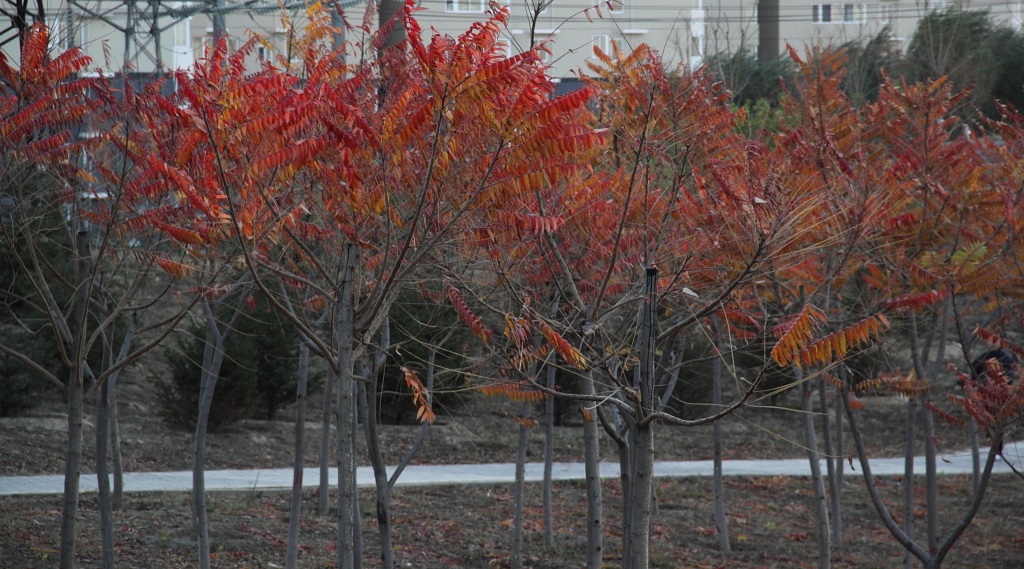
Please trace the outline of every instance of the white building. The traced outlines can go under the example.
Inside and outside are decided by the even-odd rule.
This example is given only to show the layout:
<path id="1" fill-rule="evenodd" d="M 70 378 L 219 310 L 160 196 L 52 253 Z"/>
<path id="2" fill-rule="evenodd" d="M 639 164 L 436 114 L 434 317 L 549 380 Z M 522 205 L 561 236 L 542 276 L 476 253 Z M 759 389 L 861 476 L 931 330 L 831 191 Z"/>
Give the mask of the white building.
<path id="1" fill-rule="evenodd" d="M 897 40 L 909 40 L 920 17 L 934 9 L 945 9 L 945 1 L 883 0 L 825 5 L 816 0 L 503 0 L 513 12 L 505 38 L 510 54 L 529 48 L 532 41 L 548 41 L 553 54 L 549 62 L 554 76 L 571 77 L 586 66 L 595 45 L 608 52 L 615 41 L 624 50 L 644 42 L 661 52 L 666 63 L 696 66 L 713 53 L 733 52 L 742 47 L 767 58 L 784 55 L 787 42 L 802 51 L 805 46 L 872 37 L 888 24 Z M 46 20 L 55 31 L 55 46 L 81 45 L 100 68 L 118 70 L 127 59 L 135 73 L 151 73 L 159 65 L 166 69 L 188 68 L 213 36 L 214 22 L 210 12 L 219 5 L 231 44 L 236 46 L 258 32 L 279 52 L 287 48 L 289 30 L 282 23 L 280 4 L 277 0 L 219 0 L 155 3 L 138 0 L 44 0 Z M 425 34 L 434 29 L 454 36 L 464 32 L 472 22 L 483 19 L 490 0 L 421 0 L 422 9 L 417 15 Z M 963 8 L 989 9 L 995 19 L 1021 29 L 1024 0 L 975 0 L 977 6 L 965 1 Z M 365 0 L 340 0 L 350 21 L 361 21 L 366 7 Z M 283 4 L 295 22 L 302 23 L 307 0 L 285 0 Z M 17 42 L 8 42 L 2 47 L 10 56 L 17 52 Z M 268 49 L 260 48 L 256 57 L 271 57 Z M 533 23 L 538 1 L 541 10 Z"/>

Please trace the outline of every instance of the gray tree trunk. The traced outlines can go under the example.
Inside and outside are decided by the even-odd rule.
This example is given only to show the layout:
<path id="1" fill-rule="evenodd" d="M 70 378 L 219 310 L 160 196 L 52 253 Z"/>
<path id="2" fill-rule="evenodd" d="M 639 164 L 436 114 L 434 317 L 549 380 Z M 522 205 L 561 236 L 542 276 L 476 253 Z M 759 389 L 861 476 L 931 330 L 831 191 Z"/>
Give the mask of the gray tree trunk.
<path id="1" fill-rule="evenodd" d="M 84 389 L 79 379 L 75 377 L 79 373 L 73 368 L 70 373 L 68 392 L 68 432 L 64 474 L 65 478 L 62 511 L 60 562 L 60 569 L 73 569 L 74 563 L 79 487 L 79 480 L 81 469 L 83 405 Z"/>
<path id="2" fill-rule="evenodd" d="M 938 522 L 938 483 L 936 459 L 937 455 L 934 439 L 934 416 L 926 409 L 923 415 L 923 434 L 925 446 L 925 488 L 927 517 L 926 522 L 928 549 L 930 554 L 935 555 L 938 550 L 939 529 Z"/>
<path id="3" fill-rule="evenodd" d="M 585 478 L 587 501 L 587 542 L 586 569 L 601 569 L 603 552 L 603 496 L 600 477 L 600 446 L 598 418 L 598 410 L 595 404 L 587 402 L 588 412 L 584 414 L 583 432 L 585 460 Z M 596 395 L 592 369 L 587 369 L 580 377 L 582 394 L 592 396 Z"/>
<path id="4" fill-rule="evenodd" d="M 815 512 L 818 547 L 818 568 L 827 569 L 830 565 L 831 548 L 827 502 L 822 474 L 814 424 L 813 405 L 813 390 L 809 381 L 803 381 L 802 406 L 805 441 L 806 448 L 811 470 L 811 480 L 814 491 L 814 497 L 813 508 Z M 803 374 L 801 368 L 793 367 L 797 382 L 803 380 Z"/>
<path id="5" fill-rule="evenodd" d="M 980 507 L 1000 448 L 1003 443 L 1002 433 L 995 433 L 985 464 L 982 468 L 980 484 L 974 492 L 966 510 L 952 527 L 943 537 L 935 553 L 931 553 L 913 540 L 893 519 L 877 490 L 856 415 L 844 397 L 844 405 L 862 470 L 865 484 L 873 505 L 886 527 L 897 541 L 909 552 L 920 561 L 926 569 L 938 569 L 953 546 L 969 526 Z"/>
<path id="6" fill-rule="evenodd" d="M 205 487 L 205 445 L 210 411 L 217 382 L 225 354 L 226 342 L 240 315 L 240 303 L 245 295 L 239 294 L 239 305 L 235 307 L 231 322 L 226 325 L 223 331 L 219 330 L 214 310 L 209 301 L 204 301 L 202 305 L 206 320 L 206 331 L 203 364 L 201 372 L 201 394 L 194 441 L 193 484 L 194 523 L 198 541 L 199 569 L 210 569 L 210 549 Z"/>
<path id="7" fill-rule="evenodd" d="M 344 271 L 340 286 L 337 325 L 339 375 L 338 380 L 339 398 L 337 440 L 338 494 L 338 521 L 337 565 L 339 569 L 353 569 L 355 565 L 355 539 L 354 526 L 357 509 L 357 498 L 354 447 L 356 433 L 355 422 L 355 386 L 353 374 L 354 314 L 354 282 L 358 260 L 358 246 L 349 243 L 346 247 Z"/>
<path id="8" fill-rule="evenodd" d="M 330 434 L 335 395 L 336 375 L 333 366 L 327 366 L 324 388 L 322 414 L 321 418 L 319 464 L 318 513 L 322 516 L 327 515 L 329 511 L 329 495 L 330 491 L 329 472 L 329 450 L 331 438 Z"/>
<path id="9" fill-rule="evenodd" d="M 923 419 L 923 434 L 925 446 L 925 472 L 928 549 L 933 556 L 938 556 L 939 545 L 938 496 L 937 453 L 935 442 L 934 415 L 925 407 Z M 945 354 L 952 296 L 950 294 L 943 305 L 941 312 L 941 323 L 937 331 L 932 329 L 930 337 L 934 337 L 937 344 L 935 358 L 930 369 L 929 381 L 934 382 L 945 365 Z M 925 406 L 929 401 L 931 396 L 926 393 Z"/>
<path id="10" fill-rule="evenodd" d="M 549 395 L 545 398 L 545 437 L 544 460 L 544 472 L 542 486 L 542 499 L 545 547 L 550 548 L 555 546 L 554 539 L 552 500 L 552 482 L 553 470 L 555 406 L 553 397 Z M 553 390 L 555 386 L 556 367 L 549 364 L 546 368 L 546 386 L 549 390 Z"/>
<path id="11" fill-rule="evenodd" d="M 210 406 L 217 379 L 216 372 L 211 378 L 209 370 L 212 366 L 212 347 L 214 340 L 207 334 L 203 368 L 201 373 L 200 404 L 194 441 L 193 458 L 193 513 L 194 525 L 198 541 L 198 566 L 202 569 L 210 569 L 210 552 L 208 526 L 205 496 L 205 477 L 204 473 L 205 451 L 205 439 Z"/>
<path id="12" fill-rule="evenodd" d="M 114 511 L 120 511 L 123 507 L 123 459 L 121 451 L 120 423 L 117 402 L 117 387 L 121 370 L 116 370 L 107 378 L 109 419 L 110 444 L 113 472 L 113 484 L 111 502 L 111 506 Z M 120 350 L 114 363 L 118 364 L 128 356 L 134 341 L 134 337 L 138 326 L 137 314 L 133 312 L 129 325 L 121 344 Z"/>
<path id="13" fill-rule="evenodd" d="M 82 429 L 84 402 L 84 372 L 85 352 L 83 344 L 86 308 L 89 288 L 88 284 L 92 261 L 87 232 L 81 231 L 76 235 L 75 288 L 71 327 L 71 363 L 67 385 L 68 407 L 68 425 L 65 464 L 59 561 L 60 569 L 73 569 L 75 561 L 76 532 L 82 449 Z"/>
<path id="14" fill-rule="evenodd" d="M 331 25 L 334 29 L 331 35 L 332 41 L 332 50 L 336 53 L 344 57 L 344 52 L 341 48 L 343 47 L 345 41 L 346 33 L 345 23 L 342 17 L 339 0 L 334 0 L 331 3 Z"/>
<path id="15" fill-rule="evenodd" d="M 715 421 L 713 425 L 713 483 L 715 499 L 715 517 L 720 551 L 724 554 L 730 554 L 731 550 L 725 505 L 723 475 L 722 470 L 723 448 L 721 421 Z M 721 353 L 717 353 L 712 363 L 713 401 L 713 407 L 716 413 L 722 406 L 722 362 Z"/>
<path id="16" fill-rule="evenodd" d="M 406 38 L 406 33 L 402 20 L 401 12 L 405 4 L 400 0 L 382 0 L 379 4 L 379 26 L 382 28 L 392 22 L 393 27 L 388 34 L 386 42 L 386 46 L 390 47 Z M 393 22 L 390 21 L 397 17 L 397 21 Z"/>
<path id="17" fill-rule="evenodd" d="M 525 424 L 519 422 L 518 429 L 518 434 L 513 505 L 513 532 L 511 550 L 511 569 L 522 569 L 524 505 L 525 471 L 527 444 L 527 428 Z M 523 402 L 520 411 L 520 417 L 525 420 L 529 415 L 530 410 L 529 402 Z"/>
<path id="18" fill-rule="evenodd" d="M 917 400 L 912 396 L 907 403 L 905 416 L 904 463 L 903 490 L 902 494 L 903 520 L 903 530 L 909 540 L 913 540 L 915 535 L 914 520 L 914 437 L 916 418 Z M 905 550 L 903 561 L 903 569 L 910 569 L 913 565 L 915 559 L 910 550 Z"/>
<path id="19" fill-rule="evenodd" d="M 354 493 L 352 528 L 353 569 L 362 569 L 363 565 L 364 549 L 364 545 L 362 527 L 362 512 L 358 489 L 358 480 L 354 469 L 352 474 Z M 359 409 L 354 409 L 351 416 L 352 428 L 352 433 L 358 433 L 359 419 Z M 353 458 L 357 455 L 358 447 L 356 437 L 354 434 L 351 446 Z M 354 397 L 354 404 L 358 406 L 358 397 Z M 356 389 L 356 395 L 358 395 L 358 389 Z M 355 469 L 355 463 L 352 468 Z"/>
<path id="20" fill-rule="evenodd" d="M 302 505 L 302 494 L 304 467 L 304 444 L 306 401 L 310 351 L 306 340 L 301 339 L 299 349 L 299 358 L 297 374 L 295 422 L 295 437 L 293 451 L 293 481 L 290 507 L 288 541 L 286 552 L 286 569 L 296 569 L 299 543 L 299 534 Z"/>
<path id="21" fill-rule="evenodd" d="M 833 544 L 837 548 L 842 546 L 843 541 L 842 506 L 842 499 L 844 476 L 844 457 L 845 453 L 843 431 L 843 412 L 842 403 L 848 384 L 848 380 L 845 366 L 840 364 L 839 369 L 840 387 L 834 400 L 834 426 L 835 454 L 832 459 L 837 483 L 832 490 L 832 507 L 833 515 L 832 522 Z"/>
<path id="22" fill-rule="evenodd" d="M 368 382 L 362 386 L 360 406 L 363 410 L 362 414 L 369 457 L 373 471 L 375 483 L 377 521 L 379 533 L 382 565 L 385 569 L 394 569 L 394 557 L 391 520 L 390 519 L 390 486 L 386 470 L 386 466 L 380 446 L 377 425 L 377 379 L 381 376 L 386 360 L 386 352 L 390 345 L 390 320 L 386 318 L 381 327 L 381 346 L 373 366 L 366 374 L 369 378 Z"/>
<path id="23" fill-rule="evenodd" d="M 101 552 L 101 562 L 103 569 L 113 569 L 115 561 L 114 556 L 113 514 L 111 499 L 111 488 L 108 464 L 109 426 L 109 383 L 105 381 L 99 387 L 96 394 L 96 423 L 95 434 L 96 456 L 96 469 L 98 496 L 98 507 L 100 518 Z M 113 356 L 109 335 L 106 331 L 102 334 L 103 350 L 101 369 L 106 370 L 112 366 Z"/>
<path id="24" fill-rule="evenodd" d="M 654 423 L 643 421 L 655 411 L 657 402 L 654 387 L 655 374 L 654 365 L 655 358 L 657 291 L 657 267 L 648 267 L 645 276 L 644 301 L 642 307 L 638 340 L 639 374 L 635 391 L 640 400 L 633 404 L 637 411 L 637 422 L 633 431 L 634 448 L 633 477 L 632 481 L 629 544 L 630 569 L 648 569 L 650 562 L 650 528 L 652 512 L 654 455 Z"/>
<path id="25" fill-rule="evenodd" d="M 113 489 L 111 505 L 114 511 L 120 511 L 123 507 L 123 491 L 124 485 L 123 458 L 121 448 L 120 423 L 117 401 L 117 388 L 119 384 L 120 369 L 109 375 L 107 380 L 108 388 L 109 425 L 111 452 L 113 472 Z M 134 341 L 134 336 L 137 329 L 137 316 L 133 313 L 119 353 L 115 363 L 119 363 L 127 357 Z"/>
<path id="26" fill-rule="evenodd" d="M 205 299 L 201 305 L 205 320 L 205 345 L 201 373 L 199 406 L 194 441 L 193 480 L 193 489 L 194 527 L 197 535 L 199 564 L 200 569 L 210 569 L 210 551 L 205 489 L 205 446 L 209 416 L 218 377 L 225 355 L 226 343 L 241 316 L 242 305 L 246 298 L 242 288 L 248 277 L 243 277 L 224 298 L 234 293 L 238 294 L 232 313 L 231 319 L 220 329 L 213 303 Z"/>
<path id="27" fill-rule="evenodd" d="M 629 569 L 631 561 L 630 546 L 631 548 L 632 508 L 633 476 L 635 442 L 629 433 L 632 431 L 631 418 L 623 415 L 617 407 L 613 406 L 612 411 L 616 420 L 615 427 L 620 435 L 616 440 L 620 470 L 620 484 L 622 496 L 622 505 L 621 509 L 622 521 L 622 569 Z"/>
<path id="28" fill-rule="evenodd" d="M 835 455 L 834 435 L 827 395 L 827 381 L 823 374 L 818 380 L 819 409 L 821 414 L 822 438 L 824 444 L 828 489 L 831 498 L 832 512 L 831 536 L 832 546 L 838 546 L 841 542 L 841 536 L 836 535 L 838 524 L 834 522 L 839 516 L 839 502 L 837 498 L 839 494 L 842 481 L 837 471 L 833 459 Z"/>
<path id="29" fill-rule="evenodd" d="M 123 507 L 124 475 L 123 457 L 121 447 L 121 442 L 119 412 L 117 402 L 117 379 L 118 372 L 108 378 L 109 390 L 108 395 L 110 443 L 112 467 L 112 489 L 111 506 L 114 511 L 121 511 Z"/>

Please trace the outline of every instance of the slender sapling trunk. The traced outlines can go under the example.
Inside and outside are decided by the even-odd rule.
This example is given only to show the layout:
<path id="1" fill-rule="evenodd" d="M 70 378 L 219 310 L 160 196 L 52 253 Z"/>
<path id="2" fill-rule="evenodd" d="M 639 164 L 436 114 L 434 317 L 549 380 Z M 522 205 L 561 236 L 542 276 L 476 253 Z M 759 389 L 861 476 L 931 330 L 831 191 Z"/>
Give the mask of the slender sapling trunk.
<path id="1" fill-rule="evenodd" d="M 73 569 L 74 563 L 82 449 L 82 430 L 84 402 L 84 372 L 85 352 L 83 344 L 88 288 L 87 283 L 91 270 L 91 255 L 87 232 L 79 231 L 75 239 L 76 256 L 75 269 L 75 292 L 70 331 L 71 357 L 67 388 L 68 404 L 68 425 L 65 464 L 59 561 L 60 569 Z"/>
<path id="2" fill-rule="evenodd" d="M 340 371 L 338 378 L 339 397 L 337 441 L 338 495 L 338 525 L 337 564 L 339 569 L 353 569 L 355 565 L 355 532 L 354 527 L 357 508 L 356 476 L 354 446 L 356 432 L 355 423 L 355 386 L 353 374 L 354 316 L 354 282 L 358 260 L 358 246 L 349 243 L 346 247 L 344 272 L 340 284 L 337 324 L 338 352 L 338 367 Z"/>
<path id="3" fill-rule="evenodd" d="M 587 509 L 587 542 L 586 569 L 600 569 L 602 564 L 603 548 L 603 496 L 600 477 L 600 446 L 598 418 L 598 410 L 595 404 L 588 402 L 583 415 L 583 427 Z M 582 393 L 591 397 L 596 394 L 592 370 L 588 369 L 580 377 Z"/>
<path id="4" fill-rule="evenodd" d="M 552 487 L 554 444 L 554 432 L 555 412 L 554 398 L 549 395 L 545 399 L 545 432 L 544 469 L 542 487 L 543 520 L 544 526 L 544 541 L 547 548 L 554 548 L 554 537 L 552 503 Z M 553 390 L 555 386 L 556 367 L 549 364 L 546 368 L 546 386 L 549 390 Z"/>
<path id="5" fill-rule="evenodd" d="M 813 508 L 815 512 L 818 547 L 818 568 L 823 569 L 830 567 L 830 537 L 827 501 L 820 463 L 820 457 L 817 446 L 817 439 L 814 425 L 813 404 L 812 396 L 814 392 L 809 381 L 803 381 L 802 398 L 802 409 L 806 451 L 809 459 L 811 471 L 811 480 L 814 491 L 814 497 Z M 793 367 L 798 382 L 804 378 L 801 368 Z"/>
<path id="6" fill-rule="evenodd" d="M 724 488 L 722 468 L 723 448 L 721 421 L 714 421 L 713 426 L 713 481 L 715 500 L 715 517 L 718 534 L 719 549 L 724 554 L 732 553 L 729 538 L 727 518 L 725 509 Z M 713 402 L 713 407 L 716 412 L 722 406 L 722 364 L 721 353 L 716 349 L 716 356 L 712 362 Z"/>
<path id="7" fill-rule="evenodd" d="M 327 366 L 324 388 L 322 413 L 321 417 L 319 461 L 318 515 L 325 516 L 329 511 L 329 493 L 330 489 L 329 474 L 329 463 L 330 431 L 334 406 L 336 375 L 333 366 Z"/>
<path id="8" fill-rule="evenodd" d="M 297 375 L 295 421 L 295 435 L 293 455 L 293 481 L 290 507 L 288 540 L 286 552 L 286 569 L 296 569 L 298 552 L 302 499 L 302 494 L 304 467 L 304 445 L 306 402 L 310 351 L 305 339 L 300 339 Z"/>

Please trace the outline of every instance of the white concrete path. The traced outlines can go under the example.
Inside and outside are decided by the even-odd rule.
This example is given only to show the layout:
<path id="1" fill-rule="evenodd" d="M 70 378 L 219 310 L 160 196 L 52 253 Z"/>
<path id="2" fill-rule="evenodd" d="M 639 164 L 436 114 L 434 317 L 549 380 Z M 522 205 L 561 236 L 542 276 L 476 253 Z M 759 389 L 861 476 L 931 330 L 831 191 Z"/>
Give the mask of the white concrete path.
<path id="1" fill-rule="evenodd" d="M 412 486 L 451 484 L 497 484 L 514 482 L 515 472 L 514 464 L 478 464 L 474 465 L 414 465 L 406 468 L 397 484 Z M 215 470 L 206 472 L 206 487 L 208 491 L 229 490 L 283 489 L 292 487 L 292 468 L 256 470 Z M 723 462 L 723 474 L 731 476 L 808 476 L 810 468 L 806 459 L 787 459 L 783 460 L 727 460 Z M 125 473 L 125 492 L 191 491 L 191 471 Z M 44 475 L 17 477 L 0 477 L 0 495 L 59 494 L 63 492 L 64 475 Z M 679 477 L 712 476 L 713 461 L 674 461 L 655 463 L 655 477 Z M 972 463 L 969 451 L 939 454 L 937 464 L 938 472 L 944 475 L 972 473 Z M 871 459 L 872 473 L 877 476 L 903 475 L 904 458 Z M 584 478 L 583 463 L 554 463 L 553 475 L 554 480 L 580 480 Z M 1006 444 L 1004 454 L 1017 465 L 1024 464 L 1024 440 Z M 540 481 L 543 477 L 543 463 L 527 463 L 526 468 L 526 481 Z M 317 487 L 319 478 L 318 468 L 306 468 L 303 475 L 303 487 Z M 374 483 L 370 467 L 359 467 L 357 473 L 358 485 L 368 487 Z M 82 474 L 80 486 L 82 492 L 96 492 L 97 483 L 95 475 Z M 619 463 L 601 462 L 601 474 L 605 479 L 619 476 Z M 844 471 L 847 476 L 861 476 L 859 461 L 853 460 L 853 472 L 848 463 Z M 998 458 L 993 473 L 1009 473 L 1012 469 Z M 924 457 L 916 457 L 915 474 L 924 474 Z M 336 471 L 331 469 L 331 485 L 336 484 Z"/>

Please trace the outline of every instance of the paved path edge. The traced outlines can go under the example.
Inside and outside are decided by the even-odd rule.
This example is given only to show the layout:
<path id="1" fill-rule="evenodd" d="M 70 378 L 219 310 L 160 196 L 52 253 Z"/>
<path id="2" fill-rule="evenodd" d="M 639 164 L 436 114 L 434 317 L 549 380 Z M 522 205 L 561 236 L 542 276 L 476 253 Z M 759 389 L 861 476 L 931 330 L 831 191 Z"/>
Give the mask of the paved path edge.
<path id="1" fill-rule="evenodd" d="M 510 463 L 459 465 L 409 465 L 396 483 L 402 486 L 417 486 L 459 484 L 507 484 L 515 481 L 515 465 Z M 238 491 L 269 490 L 291 488 L 293 483 L 293 470 L 289 468 L 242 470 L 214 470 L 206 472 L 206 487 L 208 491 Z M 775 460 L 723 460 L 723 474 L 729 476 L 809 476 L 810 467 L 807 459 L 779 459 Z M 192 471 L 142 472 L 125 474 L 125 492 L 188 492 L 192 486 Z M 0 477 L 0 496 L 23 495 L 50 495 L 63 493 L 64 475 Z M 662 461 L 655 464 L 655 477 L 707 477 L 713 474 L 713 461 Z M 969 450 L 940 454 L 937 463 L 937 472 L 942 475 L 971 474 L 974 468 Z M 901 476 L 904 472 L 904 457 L 870 459 L 872 473 L 877 476 Z M 583 463 L 554 463 L 552 477 L 556 481 L 584 480 Z M 1024 465 L 1024 440 L 1006 444 L 1003 454 Z M 534 462 L 526 464 L 526 480 L 532 482 L 543 481 L 543 463 Z M 319 483 L 319 468 L 304 468 L 303 475 L 303 488 L 316 488 Z M 373 473 L 369 467 L 359 467 L 357 471 L 357 482 L 360 487 L 370 487 L 373 483 Z M 82 474 L 79 491 L 86 493 L 97 491 L 96 474 Z M 619 477 L 619 463 L 601 462 L 601 478 Z M 861 476 L 859 461 L 846 462 L 845 476 Z M 998 459 L 992 473 L 999 474 L 1012 472 L 1010 466 Z M 918 475 L 924 474 L 924 457 L 915 457 L 914 473 Z M 336 468 L 330 470 L 330 484 L 336 486 Z"/>

